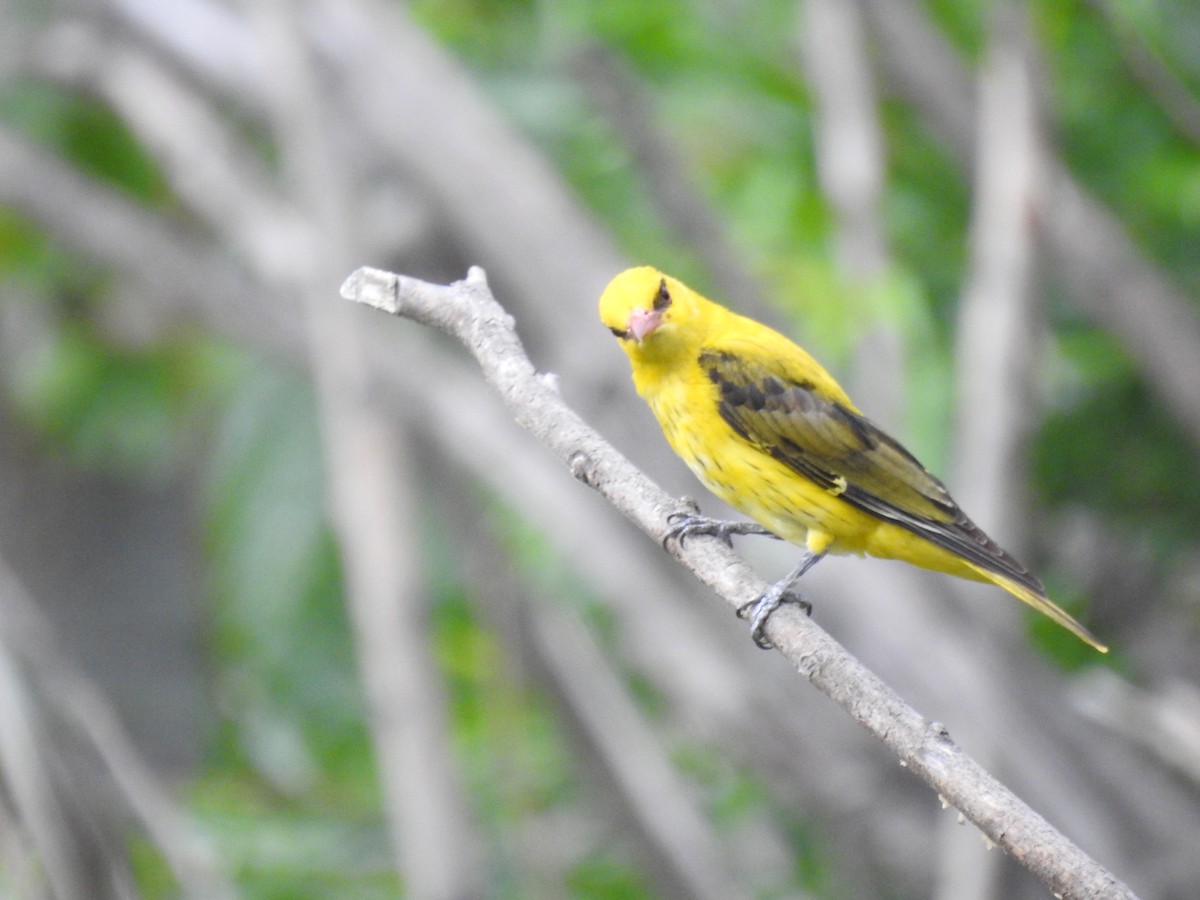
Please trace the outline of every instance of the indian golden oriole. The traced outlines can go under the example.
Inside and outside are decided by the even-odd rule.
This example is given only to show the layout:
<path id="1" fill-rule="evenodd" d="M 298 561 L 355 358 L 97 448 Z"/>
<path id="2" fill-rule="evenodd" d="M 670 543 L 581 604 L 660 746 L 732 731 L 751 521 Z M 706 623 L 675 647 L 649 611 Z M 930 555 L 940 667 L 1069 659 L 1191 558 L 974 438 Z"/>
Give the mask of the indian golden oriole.
<path id="1" fill-rule="evenodd" d="M 968 519 L 944 486 L 899 443 L 864 417 L 839 385 L 808 353 L 773 329 L 728 310 L 651 267 L 637 267 L 617 275 L 605 289 L 599 301 L 600 318 L 618 339 L 631 361 L 634 386 L 650 406 L 672 448 L 711 492 L 758 523 L 729 523 L 690 514 L 675 517 L 667 538 L 681 540 L 696 534 L 772 534 L 807 549 L 798 565 L 754 603 L 751 632 L 760 646 L 769 646 L 763 631 L 768 616 L 785 600 L 797 598 L 790 592 L 801 575 L 827 554 L 855 554 L 902 560 L 925 569 L 996 584 L 1060 624 L 1103 653 L 1108 650 L 1086 628 L 1049 599 L 1039 579 Z"/>

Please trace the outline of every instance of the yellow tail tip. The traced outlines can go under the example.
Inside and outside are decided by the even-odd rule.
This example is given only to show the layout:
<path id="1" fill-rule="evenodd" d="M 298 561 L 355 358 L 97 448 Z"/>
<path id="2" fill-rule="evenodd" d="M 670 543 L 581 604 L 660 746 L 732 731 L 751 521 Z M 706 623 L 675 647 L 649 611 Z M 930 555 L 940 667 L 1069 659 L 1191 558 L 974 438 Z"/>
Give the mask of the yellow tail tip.
<path id="1" fill-rule="evenodd" d="M 980 574 L 1060 625 L 1102 654 L 1107 654 L 1110 648 L 1101 642 L 1084 626 L 1068 613 L 1044 595 L 1006 577 L 976 566 L 971 566 Z"/>

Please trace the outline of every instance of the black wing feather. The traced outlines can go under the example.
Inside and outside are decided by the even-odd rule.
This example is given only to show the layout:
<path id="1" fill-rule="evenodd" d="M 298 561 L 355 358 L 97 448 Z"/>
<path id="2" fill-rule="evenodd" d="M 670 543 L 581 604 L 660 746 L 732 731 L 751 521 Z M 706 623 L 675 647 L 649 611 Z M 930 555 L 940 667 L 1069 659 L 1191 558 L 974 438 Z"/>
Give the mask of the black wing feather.
<path id="1" fill-rule="evenodd" d="M 977 527 L 956 504 L 946 487 L 900 444 L 860 414 L 818 394 L 811 382 L 793 380 L 765 365 L 728 352 L 708 349 L 700 353 L 699 365 L 719 390 L 719 413 L 727 424 L 741 437 L 780 462 L 864 512 L 897 525 L 977 565 L 1043 593 L 1039 580 Z"/>

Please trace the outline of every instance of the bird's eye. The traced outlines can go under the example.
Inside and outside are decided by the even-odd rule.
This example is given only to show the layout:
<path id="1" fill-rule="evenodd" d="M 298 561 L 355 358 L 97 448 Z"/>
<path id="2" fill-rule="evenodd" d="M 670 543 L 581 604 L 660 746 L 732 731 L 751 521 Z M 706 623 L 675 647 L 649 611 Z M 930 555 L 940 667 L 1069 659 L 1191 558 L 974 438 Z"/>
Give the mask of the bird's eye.
<path id="1" fill-rule="evenodd" d="M 610 331 L 614 334 L 613 335 L 620 339 L 624 339 L 628 337 L 628 331 L 620 329 L 616 327 L 610 327 Z"/>
<path id="2" fill-rule="evenodd" d="M 659 288 L 653 303 L 653 310 L 658 311 L 665 310 L 671 303 L 671 297 L 667 288 L 665 279 L 661 280 Z"/>

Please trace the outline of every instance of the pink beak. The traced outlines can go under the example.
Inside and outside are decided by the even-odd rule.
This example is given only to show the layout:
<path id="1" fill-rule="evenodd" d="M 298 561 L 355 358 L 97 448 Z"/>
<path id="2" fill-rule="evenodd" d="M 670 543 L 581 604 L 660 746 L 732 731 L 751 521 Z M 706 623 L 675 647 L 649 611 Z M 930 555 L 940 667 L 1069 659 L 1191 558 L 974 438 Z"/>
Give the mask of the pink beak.
<path id="1" fill-rule="evenodd" d="M 631 312 L 628 322 L 628 332 L 638 343 L 658 328 L 662 321 L 662 312 L 636 308 Z"/>

